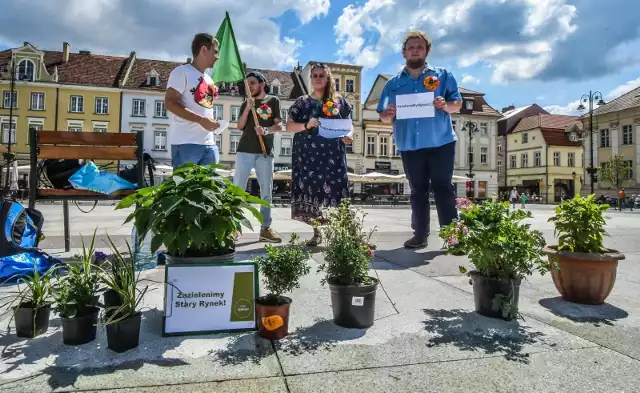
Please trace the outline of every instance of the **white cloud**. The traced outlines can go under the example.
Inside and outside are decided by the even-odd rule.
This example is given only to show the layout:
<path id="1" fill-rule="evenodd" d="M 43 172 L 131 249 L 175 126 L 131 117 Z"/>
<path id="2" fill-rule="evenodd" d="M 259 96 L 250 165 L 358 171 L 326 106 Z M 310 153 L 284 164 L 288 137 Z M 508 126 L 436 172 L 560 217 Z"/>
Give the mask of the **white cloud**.
<path id="1" fill-rule="evenodd" d="M 588 102 L 583 102 L 583 104 L 586 108 L 583 112 L 577 111 L 577 108 L 581 103 L 580 99 L 575 101 L 571 102 L 565 106 L 559 105 L 555 105 L 545 106 L 544 109 L 553 114 L 578 115 L 588 113 Z M 611 90 L 606 97 L 606 101 L 610 101 L 619 97 L 640 86 L 640 78 L 631 80 Z M 596 100 L 594 103 L 594 109 L 599 107 Z"/>
<path id="2" fill-rule="evenodd" d="M 610 92 L 607 96 L 607 98 L 612 99 L 618 98 L 619 97 L 638 87 L 640 87 L 640 78 L 638 78 L 633 80 L 629 81 L 624 84 L 617 87 Z"/>
<path id="3" fill-rule="evenodd" d="M 534 78 L 552 62 L 554 45 L 564 40 L 576 31 L 577 27 L 573 22 L 576 14 L 576 7 L 567 4 L 566 0 L 453 0 L 368 0 L 360 5 L 346 6 L 334 27 L 337 43 L 341 46 L 338 56 L 372 68 L 385 56 L 392 54 L 399 57 L 400 43 L 408 29 L 419 29 L 429 33 L 434 40 L 432 57 L 436 63 L 451 58 L 456 59 L 460 67 L 466 67 L 480 63 L 493 69 L 492 82 L 501 83 Z M 380 37 L 378 42 L 371 42 L 370 36 Z M 524 27 L 517 25 L 521 19 L 526 21 Z"/>
<path id="4" fill-rule="evenodd" d="M 579 115 L 582 113 L 576 110 L 580 104 L 580 99 L 575 101 L 571 102 L 565 106 L 557 105 L 551 105 L 542 107 L 551 114 L 568 115 Z"/>
<path id="5" fill-rule="evenodd" d="M 480 82 L 481 81 L 477 78 L 476 78 L 471 75 L 467 74 L 463 74 L 461 81 L 462 84 L 479 84 Z"/>
<path id="6" fill-rule="evenodd" d="M 18 46 L 27 40 L 40 49 L 61 50 L 63 40 L 69 42 L 73 50 L 88 49 L 95 53 L 127 55 L 134 49 L 139 57 L 183 61 L 190 56 L 190 43 L 194 34 L 201 31 L 215 34 L 227 10 L 230 15 L 243 60 L 252 66 L 268 68 L 289 68 L 297 63 L 298 52 L 302 45 L 301 41 L 288 37 L 283 38 L 278 24 L 272 20 L 292 9 L 303 24 L 327 15 L 331 0 L 282 0 L 274 1 L 236 0 L 232 2 L 223 2 L 207 0 L 61 0 L 13 0 L 3 5 L 3 11 L 0 15 L 0 25 L 4 26 L 0 34 L 0 42 L 5 42 L 12 46 Z"/>

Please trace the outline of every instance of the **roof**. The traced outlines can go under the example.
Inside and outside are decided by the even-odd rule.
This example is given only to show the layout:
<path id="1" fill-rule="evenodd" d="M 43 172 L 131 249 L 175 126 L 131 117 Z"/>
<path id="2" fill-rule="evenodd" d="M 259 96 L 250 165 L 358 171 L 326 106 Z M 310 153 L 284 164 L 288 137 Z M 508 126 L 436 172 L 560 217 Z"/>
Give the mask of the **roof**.
<path id="1" fill-rule="evenodd" d="M 474 107 L 472 112 L 470 113 L 467 111 L 465 106 L 463 105 L 459 111 L 451 113 L 469 114 L 483 116 L 491 116 L 500 117 L 501 115 L 498 111 L 489 105 L 484 98 L 485 94 L 480 92 L 478 92 L 461 87 L 458 88 L 458 89 L 463 98 L 469 98 L 474 100 Z M 470 96 L 476 96 L 474 97 L 468 97 Z"/>
<path id="2" fill-rule="evenodd" d="M 620 111 L 633 108 L 640 108 L 640 87 L 637 87 L 629 92 L 600 107 L 596 108 L 593 112 L 594 115 L 598 115 Z"/>
<path id="3" fill-rule="evenodd" d="M 545 114 L 539 114 L 521 119 L 512 132 L 515 133 L 536 129 L 540 129 L 546 144 L 556 146 L 581 146 L 582 142 L 578 141 L 570 141 L 568 133 L 566 131 L 567 128 L 574 125 L 581 127 L 581 123 L 578 116 L 557 115 Z"/>
<path id="4" fill-rule="evenodd" d="M 502 113 L 502 117 L 503 116 L 500 120 L 501 121 L 506 120 L 511 117 L 531 107 L 533 105 L 526 105 L 528 106 L 521 107 Z"/>
<path id="5" fill-rule="evenodd" d="M 461 87 L 458 88 L 458 89 L 461 94 L 477 95 L 481 95 L 483 96 L 486 94 L 484 93 L 483 93 L 475 91 Z"/>
<path id="6" fill-rule="evenodd" d="M 558 129 L 551 129 L 541 128 L 541 132 L 544 139 L 547 145 L 554 146 L 571 146 L 578 147 L 582 146 L 582 141 L 573 141 L 569 140 L 569 135 L 564 130 Z"/>
<path id="7" fill-rule="evenodd" d="M 152 90 L 166 90 L 167 84 L 171 71 L 184 63 L 136 58 L 123 87 L 130 88 L 142 88 Z M 147 86 L 147 74 L 154 69 L 158 74 L 160 85 L 158 86 Z"/>
<path id="8" fill-rule="evenodd" d="M 251 68 L 247 68 L 247 73 L 253 71 L 257 71 L 263 74 L 267 81 L 267 85 L 271 85 L 273 81 L 277 80 L 280 84 L 280 96 L 286 97 L 287 99 L 294 100 L 305 94 L 296 77 L 293 71 L 286 71 L 262 69 Z"/>

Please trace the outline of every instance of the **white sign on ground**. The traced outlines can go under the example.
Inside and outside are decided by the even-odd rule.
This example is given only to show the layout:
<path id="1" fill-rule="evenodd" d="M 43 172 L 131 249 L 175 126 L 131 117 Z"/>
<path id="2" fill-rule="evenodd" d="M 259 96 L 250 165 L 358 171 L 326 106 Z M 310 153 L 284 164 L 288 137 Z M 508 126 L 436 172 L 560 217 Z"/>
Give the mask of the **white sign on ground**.
<path id="1" fill-rule="evenodd" d="M 396 119 L 403 119 L 426 118 L 431 118 L 435 116 L 435 109 L 433 104 L 434 98 L 434 92 L 425 92 L 427 93 L 405 94 L 396 96 Z"/>
<path id="2" fill-rule="evenodd" d="M 163 330 L 163 335 L 178 335 L 211 333 L 227 331 L 253 330 L 257 328 L 255 315 L 254 300 L 258 292 L 258 280 L 255 263 L 228 263 L 204 265 L 165 265 L 165 296 Z"/>

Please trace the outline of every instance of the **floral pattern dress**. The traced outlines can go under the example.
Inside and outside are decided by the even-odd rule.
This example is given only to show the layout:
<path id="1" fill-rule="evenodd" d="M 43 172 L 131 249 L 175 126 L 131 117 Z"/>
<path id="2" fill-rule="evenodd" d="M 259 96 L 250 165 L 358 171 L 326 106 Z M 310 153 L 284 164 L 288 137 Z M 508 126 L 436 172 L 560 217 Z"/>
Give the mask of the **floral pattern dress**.
<path id="1" fill-rule="evenodd" d="M 349 196 L 346 152 L 345 144 L 339 138 L 328 139 L 318 135 L 318 127 L 307 131 L 299 132 L 294 135 L 292 155 L 292 198 L 291 215 L 292 219 L 309 223 L 314 219 L 320 219 L 322 215 L 322 209 L 326 207 L 334 207 L 340 204 L 341 200 Z M 295 103 L 289 109 L 289 118 L 298 123 L 305 123 L 312 118 L 329 118 L 322 111 L 322 102 L 307 95 L 297 99 Z M 352 108 L 342 96 L 336 103 L 340 112 L 334 118 L 350 119 L 352 115 Z"/>

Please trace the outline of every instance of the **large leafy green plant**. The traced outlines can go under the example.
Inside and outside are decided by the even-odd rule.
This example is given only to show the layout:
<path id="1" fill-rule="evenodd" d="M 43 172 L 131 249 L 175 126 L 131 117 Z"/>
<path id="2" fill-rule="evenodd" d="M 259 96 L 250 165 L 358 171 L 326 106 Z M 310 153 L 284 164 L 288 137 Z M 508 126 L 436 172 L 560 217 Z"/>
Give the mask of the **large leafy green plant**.
<path id="1" fill-rule="evenodd" d="M 282 294 L 290 292 L 299 287 L 299 278 L 309 273 L 310 269 L 308 262 L 310 256 L 297 235 L 293 233 L 290 239 L 289 244 L 281 247 L 276 247 L 269 245 L 265 246 L 267 256 L 258 256 L 252 260 L 257 263 L 261 275 L 267 289 L 270 293 L 266 295 L 264 301 L 266 304 L 279 305 L 286 304 L 287 300 L 283 298 Z"/>
<path id="2" fill-rule="evenodd" d="M 549 266 L 543 257 L 543 249 L 546 243 L 541 232 L 531 229 L 531 224 L 521 222 L 532 217 L 531 212 L 523 210 L 511 210 L 509 202 L 497 203 L 486 201 L 479 205 L 474 205 L 460 211 L 460 217 L 440 233 L 441 238 L 446 239 L 444 249 L 454 249 L 463 251 L 468 256 L 476 271 L 481 275 L 488 278 L 503 279 L 520 279 L 530 275 L 536 270 L 543 274 L 549 270 Z M 466 268 L 460 267 L 461 272 L 466 273 Z"/>
<path id="3" fill-rule="evenodd" d="M 326 244 L 323 254 L 325 262 L 319 266 L 318 272 L 323 271 L 326 276 L 321 280 L 322 284 L 328 283 L 338 285 L 366 285 L 373 284 L 373 280 L 369 276 L 369 263 L 372 259 L 373 253 L 369 246 L 371 237 L 376 228 L 368 232 L 364 231 L 364 219 L 366 215 L 359 209 L 355 209 L 351 207 L 349 200 L 344 199 L 338 207 L 328 209 L 328 225 L 321 228 Z"/>
<path id="4" fill-rule="evenodd" d="M 120 201 L 116 209 L 128 208 L 135 204 L 135 210 L 130 214 L 125 223 L 133 220 L 141 241 L 148 235 L 152 235 L 151 246 L 153 253 L 164 243 L 170 256 L 195 257 L 225 255 L 235 250 L 235 235 L 242 232 L 242 226 L 252 229 L 251 223 L 246 217 L 244 208 L 248 210 L 262 223 L 262 215 L 251 203 L 268 206 L 267 202 L 252 196 L 243 189 L 235 185 L 215 172 L 219 165 L 200 166 L 187 162 L 175 170 L 172 175 L 159 185 L 142 189 Z"/>
<path id="5" fill-rule="evenodd" d="M 610 207 L 606 204 L 597 204 L 594 194 L 584 197 L 577 195 L 573 198 L 563 201 L 560 205 L 555 208 L 555 215 L 551 217 L 548 221 L 553 223 L 555 227 L 555 234 L 558 238 L 558 250 L 585 253 L 599 253 L 605 251 L 603 244 L 603 236 L 608 235 L 604 228 L 606 222 L 602 214 Z"/>

